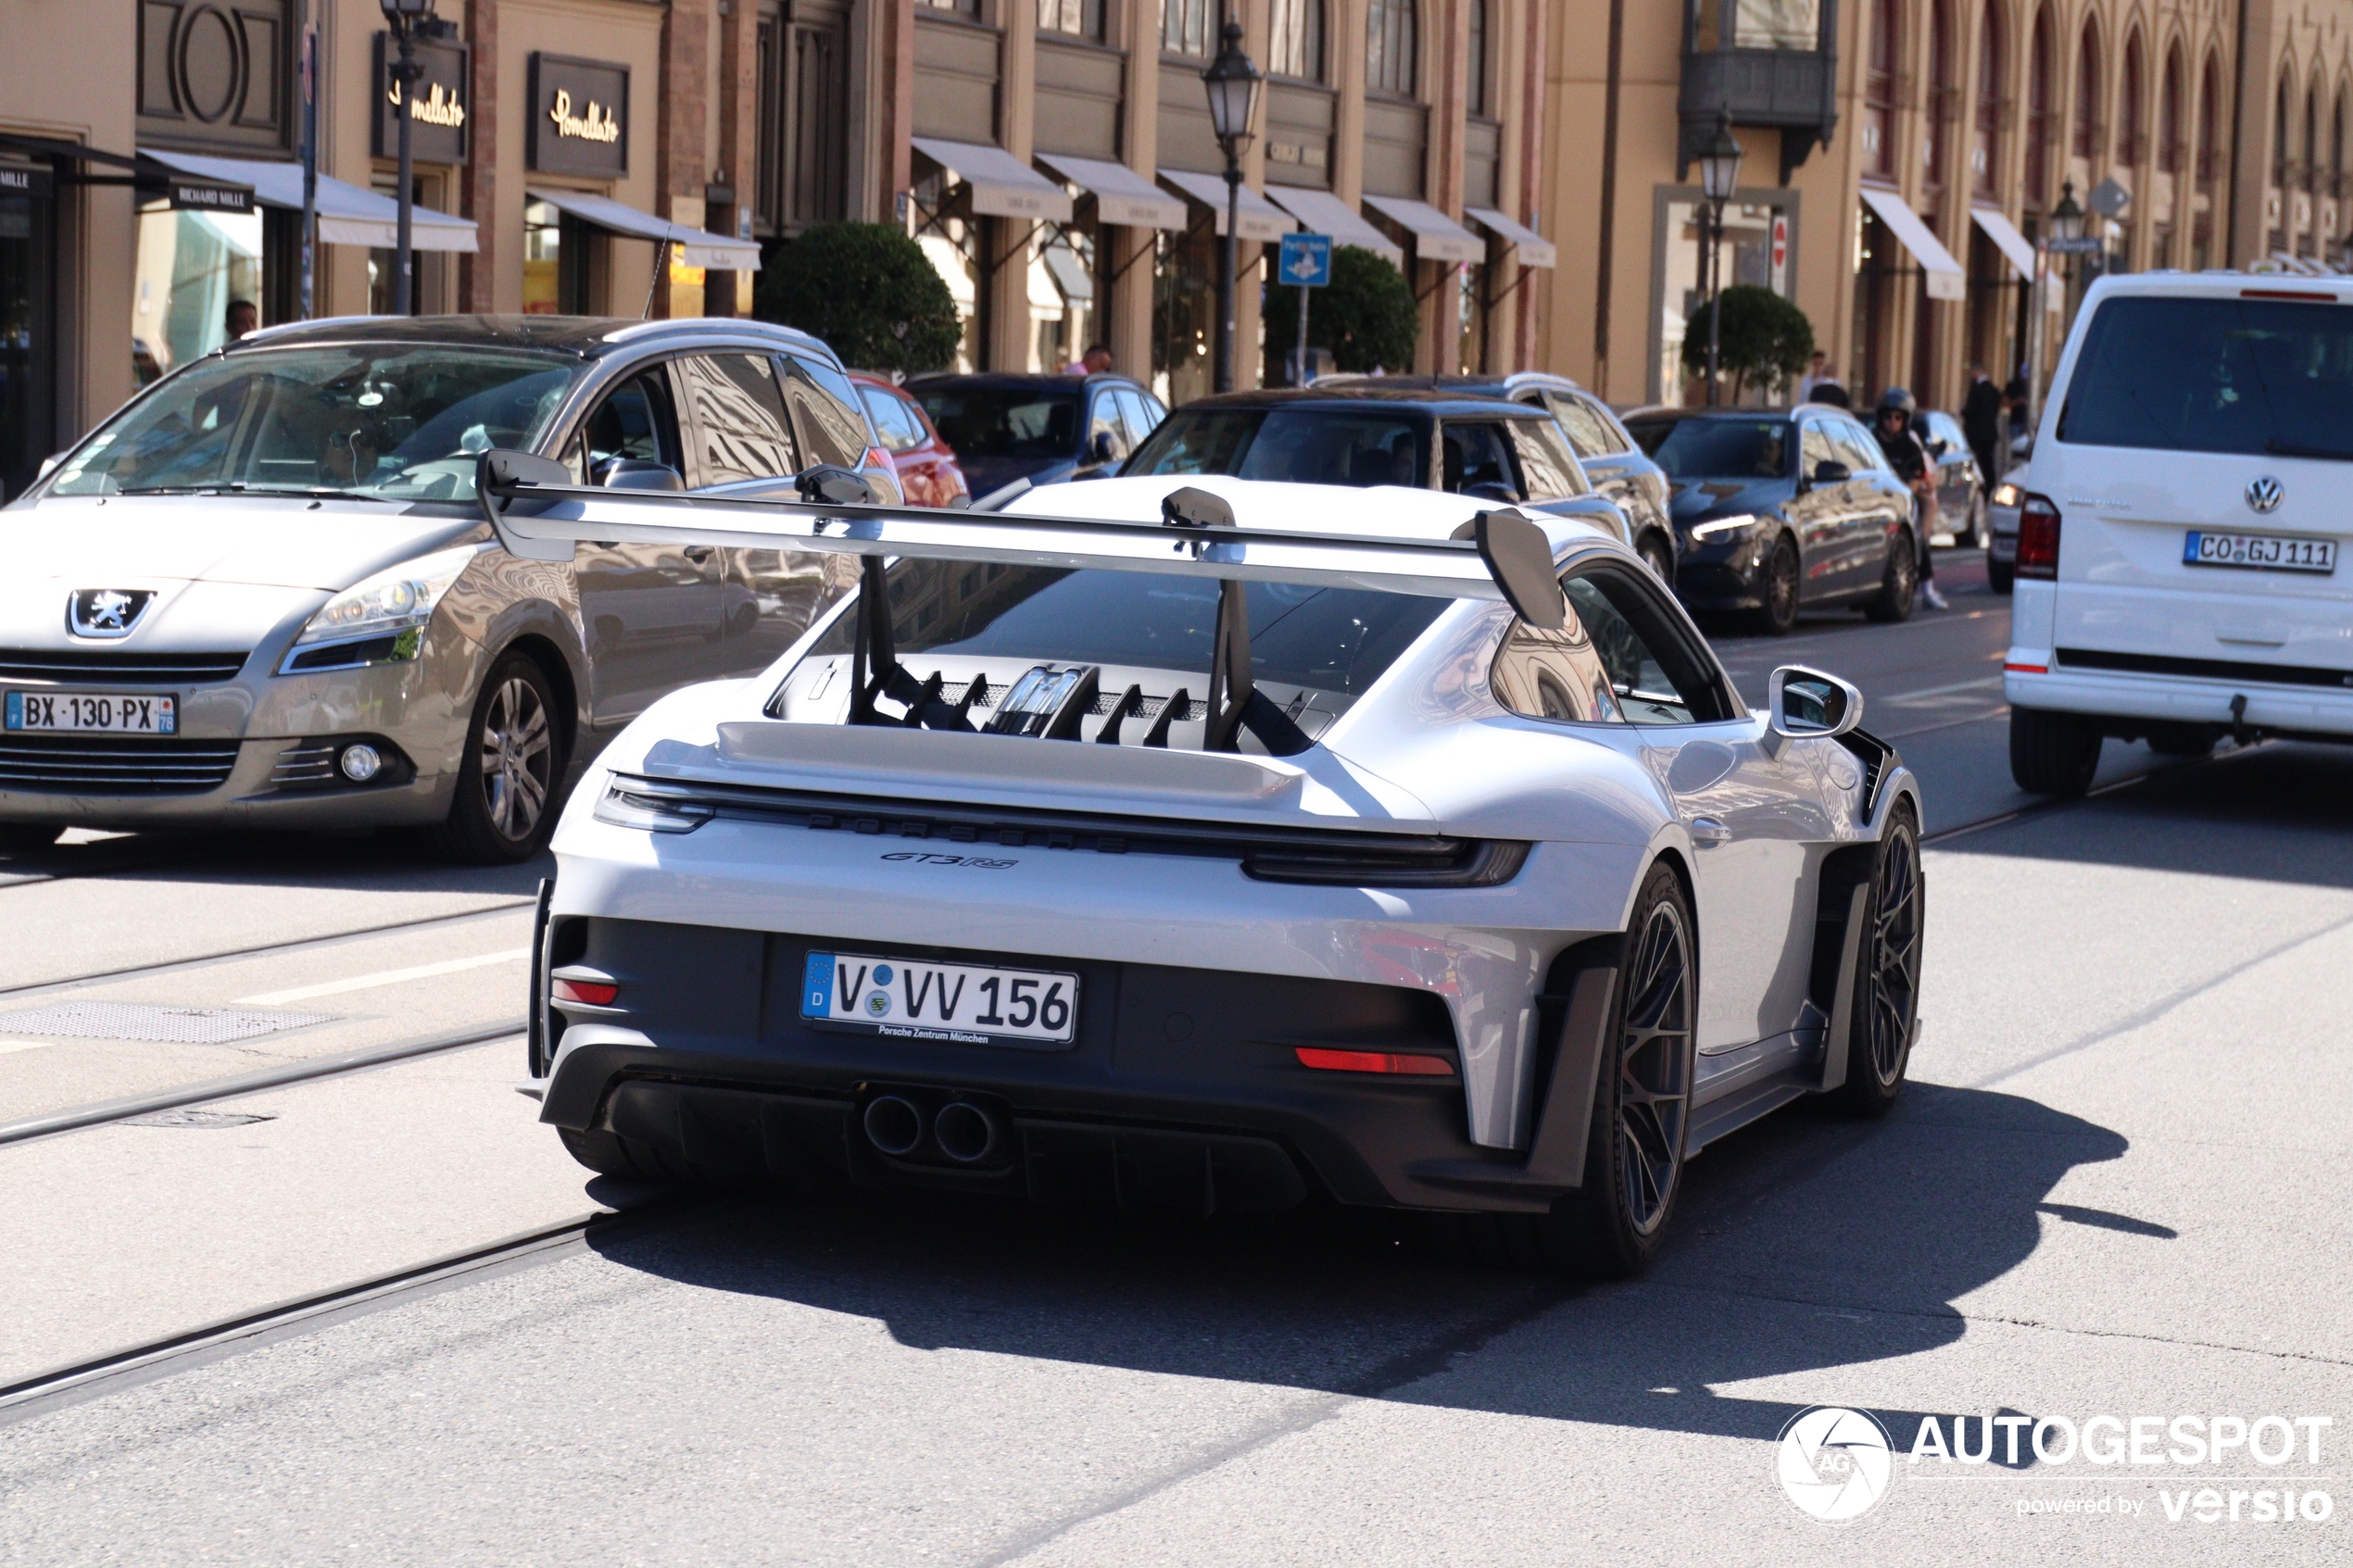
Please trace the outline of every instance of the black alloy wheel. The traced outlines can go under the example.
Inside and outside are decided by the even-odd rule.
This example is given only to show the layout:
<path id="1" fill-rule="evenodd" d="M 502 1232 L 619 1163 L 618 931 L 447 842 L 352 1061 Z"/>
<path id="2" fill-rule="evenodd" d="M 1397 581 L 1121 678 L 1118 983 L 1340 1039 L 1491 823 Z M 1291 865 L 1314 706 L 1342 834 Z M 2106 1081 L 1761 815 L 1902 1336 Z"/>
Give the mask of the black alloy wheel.
<path id="1" fill-rule="evenodd" d="M 454 858 L 474 864 L 507 864 L 527 859 L 540 851 L 553 829 L 566 759 L 551 684 L 537 663 L 526 656 L 512 653 L 496 663 L 478 696 L 459 769 L 456 798 L 437 834 L 443 848 Z"/>
<path id="2" fill-rule="evenodd" d="M 1801 568 L 1796 545 L 1786 533 L 1776 539 L 1766 564 L 1760 586 L 1760 606 L 1750 613 L 1754 629 L 1761 634 L 1777 636 L 1788 634 L 1796 625 L 1800 603 Z"/>
<path id="3" fill-rule="evenodd" d="M 1864 607 L 1868 617 L 1876 621 L 1894 623 L 1908 620 L 1915 607 L 1919 582 L 1918 547 L 1909 530 L 1899 529 L 1891 538 L 1880 594 Z"/>
<path id="4" fill-rule="evenodd" d="M 1894 809 L 1879 847 L 1865 911 L 1869 922 L 1858 949 L 1845 1079 L 1837 1095 L 1842 1108 L 1856 1115 L 1881 1116 L 1893 1106 L 1903 1085 L 1918 1017 L 1919 979 L 1924 942 L 1925 894 L 1916 819 L 1907 800 Z"/>

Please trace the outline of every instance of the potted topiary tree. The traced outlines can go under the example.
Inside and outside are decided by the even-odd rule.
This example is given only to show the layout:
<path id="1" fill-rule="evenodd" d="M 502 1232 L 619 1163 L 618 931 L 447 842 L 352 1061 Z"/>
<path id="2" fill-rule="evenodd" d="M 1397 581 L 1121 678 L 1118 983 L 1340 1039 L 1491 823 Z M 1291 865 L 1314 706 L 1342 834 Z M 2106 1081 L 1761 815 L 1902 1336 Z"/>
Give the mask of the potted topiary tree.
<path id="1" fill-rule="evenodd" d="M 1764 286 L 1739 284 L 1720 291 L 1722 318 L 1718 346 L 1719 373 L 1730 383 L 1725 401 L 1737 404 L 1752 386 L 1769 396 L 1776 395 L 1805 370 L 1816 345 L 1809 319 L 1792 302 Z M 1681 352 L 1684 369 L 1697 378 L 1705 376 L 1710 306 L 1703 305 L 1687 321 Z"/>
<path id="2" fill-rule="evenodd" d="M 963 331 L 950 290 L 915 241 L 894 225 L 834 220 L 767 246 L 755 296 L 756 316 L 810 332 L 826 342 L 848 366 L 877 372 L 907 374 L 947 369 L 952 364 Z"/>
<path id="3" fill-rule="evenodd" d="M 1375 252 L 1345 245 L 1333 247 L 1330 285 L 1313 291 L 1309 307 L 1309 344 L 1331 352 L 1335 369 L 1342 372 L 1403 371 L 1411 369 L 1418 325 L 1413 287 L 1394 265 Z M 1266 288 L 1264 308 L 1266 352 L 1265 384 L 1279 384 L 1288 354 L 1296 345 L 1300 289 L 1277 284 Z"/>

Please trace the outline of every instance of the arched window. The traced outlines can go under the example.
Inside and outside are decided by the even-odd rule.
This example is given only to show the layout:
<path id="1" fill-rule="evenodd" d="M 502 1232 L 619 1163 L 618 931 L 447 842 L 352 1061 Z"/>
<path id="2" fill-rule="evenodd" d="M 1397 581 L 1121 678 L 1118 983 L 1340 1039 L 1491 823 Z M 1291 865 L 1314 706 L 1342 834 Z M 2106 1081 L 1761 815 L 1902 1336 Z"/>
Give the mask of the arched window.
<path id="1" fill-rule="evenodd" d="M 2119 135 L 2115 154 L 2116 161 L 2126 168 L 2137 168 L 2145 158 L 2144 107 L 2145 75 L 2143 41 L 2137 31 L 2128 38 L 2123 62 L 2117 122 Z"/>
<path id="2" fill-rule="evenodd" d="M 2048 170 L 2056 110 L 2053 52 L 2048 7 L 2037 11 L 2032 33 L 2027 90 L 2028 107 L 2023 187 L 2026 199 L 2039 206 L 2048 198 Z"/>
<path id="3" fill-rule="evenodd" d="M 1206 57 L 1212 51 L 1214 21 L 1208 0 L 1162 0 L 1162 44 L 1165 51 Z"/>
<path id="4" fill-rule="evenodd" d="M 1415 0 L 1370 0 L 1367 25 L 1367 89 L 1394 96 L 1412 97 L 1417 91 L 1416 56 L 1416 10 Z"/>
<path id="5" fill-rule="evenodd" d="M 2290 182 L 2288 169 L 2291 124 L 2291 84 L 2284 72 L 2279 82 L 2275 98 L 2273 157 L 2271 161 L 2271 184 L 2284 189 Z"/>
<path id="6" fill-rule="evenodd" d="M 1302 81 L 1321 82 L 1324 78 L 1324 0 L 1273 0 L 1271 16 L 1272 73 Z"/>
<path id="7" fill-rule="evenodd" d="M 1489 111 L 1488 0 L 1468 0 L 1467 34 L 1467 112 L 1485 118 Z"/>
<path id="8" fill-rule="evenodd" d="M 1987 4 L 1982 6 L 1978 52 L 1979 83 L 1974 114 L 1975 138 L 1971 155 L 1972 188 L 1976 194 L 1988 196 L 1996 195 L 2000 125 L 2007 96 L 2003 79 L 2006 62 L 1998 5 Z"/>
<path id="9" fill-rule="evenodd" d="M 1931 0 L 1928 50 L 1928 111 L 1922 152 L 1925 178 L 1930 186 L 1941 189 L 1949 178 L 1950 149 L 1955 114 L 1950 6 L 1949 0 Z"/>
<path id="10" fill-rule="evenodd" d="M 2095 19 L 2086 19 L 2078 56 L 2072 121 L 2071 150 L 2075 157 L 2096 163 L 2100 154 L 2102 62 L 2100 36 Z"/>
<path id="11" fill-rule="evenodd" d="M 2333 110 L 2330 149 L 2330 190 L 2341 200 L 2346 194 L 2345 181 L 2346 134 L 2346 90 L 2341 83 Z"/>
<path id="12" fill-rule="evenodd" d="M 2301 146 L 2302 182 L 2307 193 L 2316 193 L 2319 166 L 2317 141 L 2320 117 L 2317 81 L 2308 91 L 2303 123 Z"/>
<path id="13" fill-rule="evenodd" d="M 1869 172 L 1892 178 L 1895 173 L 1894 141 L 1896 63 L 1900 57 L 1898 0 L 1875 0 L 1865 84 L 1864 163 Z"/>
<path id="14" fill-rule="evenodd" d="M 2158 121 L 2158 166 L 2168 174 L 2180 174 L 2183 165 L 2183 63 L 2178 44 L 2169 49 L 2160 93 Z"/>

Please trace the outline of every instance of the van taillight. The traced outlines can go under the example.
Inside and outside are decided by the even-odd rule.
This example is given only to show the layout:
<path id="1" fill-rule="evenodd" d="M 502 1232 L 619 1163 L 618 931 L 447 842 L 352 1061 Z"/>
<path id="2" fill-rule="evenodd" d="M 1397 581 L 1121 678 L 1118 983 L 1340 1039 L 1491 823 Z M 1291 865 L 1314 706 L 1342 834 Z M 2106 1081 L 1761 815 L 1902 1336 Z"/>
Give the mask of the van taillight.
<path id="1" fill-rule="evenodd" d="M 2058 561 L 2061 519 L 2056 505 L 2044 495 L 2029 495 L 2021 504 L 2015 575 L 2020 578 L 2055 580 Z"/>

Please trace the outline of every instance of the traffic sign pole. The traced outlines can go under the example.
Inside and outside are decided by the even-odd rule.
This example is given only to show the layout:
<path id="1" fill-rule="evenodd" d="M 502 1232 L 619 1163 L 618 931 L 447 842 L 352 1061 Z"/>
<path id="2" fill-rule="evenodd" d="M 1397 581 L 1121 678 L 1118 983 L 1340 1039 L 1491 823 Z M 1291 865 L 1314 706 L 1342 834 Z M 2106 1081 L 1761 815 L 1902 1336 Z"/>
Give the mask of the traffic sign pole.
<path id="1" fill-rule="evenodd" d="M 1300 292 L 1298 332 L 1294 374 L 1298 384 L 1304 385 L 1307 379 L 1310 290 L 1330 283 L 1331 245 L 1330 236 L 1295 232 L 1282 236 L 1277 254 L 1277 277 L 1297 286 Z"/>

